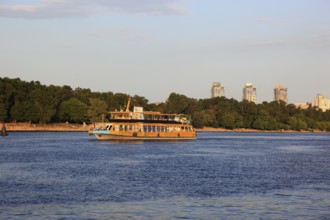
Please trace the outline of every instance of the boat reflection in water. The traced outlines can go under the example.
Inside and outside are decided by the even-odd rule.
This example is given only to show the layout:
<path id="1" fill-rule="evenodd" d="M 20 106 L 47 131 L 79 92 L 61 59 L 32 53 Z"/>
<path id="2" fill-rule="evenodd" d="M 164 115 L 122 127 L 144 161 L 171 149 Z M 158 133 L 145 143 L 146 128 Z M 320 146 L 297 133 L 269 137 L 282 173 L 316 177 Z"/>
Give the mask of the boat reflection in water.
<path id="1" fill-rule="evenodd" d="M 133 112 L 129 110 L 130 98 L 125 111 L 116 111 L 110 112 L 110 118 L 108 123 L 95 123 L 89 131 L 89 135 L 94 135 L 99 140 L 196 140 L 196 132 L 191 124 L 190 116 L 181 114 L 165 114 L 153 111 L 143 111 L 143 107 L 134 107 Z"/>

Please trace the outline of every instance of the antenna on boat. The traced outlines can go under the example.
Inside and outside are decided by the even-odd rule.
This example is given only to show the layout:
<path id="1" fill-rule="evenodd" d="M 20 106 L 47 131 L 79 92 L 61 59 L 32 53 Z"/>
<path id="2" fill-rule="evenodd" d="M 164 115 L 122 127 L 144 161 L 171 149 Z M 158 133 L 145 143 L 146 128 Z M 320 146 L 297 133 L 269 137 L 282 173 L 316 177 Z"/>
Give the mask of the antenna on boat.
<path id="1" fill-rule="evenodd" d="M 126 110 L 124 111 L 128 112 L 129 110 L 131 99 L 131 97 L 129 96 L 126 107 Z"/>

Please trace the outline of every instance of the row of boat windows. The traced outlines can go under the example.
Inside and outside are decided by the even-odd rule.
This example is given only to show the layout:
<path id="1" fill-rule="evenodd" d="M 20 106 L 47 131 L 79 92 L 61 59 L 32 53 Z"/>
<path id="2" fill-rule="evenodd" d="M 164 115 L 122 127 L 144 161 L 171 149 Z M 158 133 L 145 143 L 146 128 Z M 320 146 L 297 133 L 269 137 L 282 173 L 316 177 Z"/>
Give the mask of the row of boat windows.
<path id="1" fill-rule="evenodd" d="M 132 131 L 155 132 L 170 132 L 189 131 L 193 131 L 193 130 L 192 126 L 150 126 L 145 126 L 139 125 L 141 126 L 135 125 L 107 125 L 105 129 L 105 130 L 120 131 Z"/>

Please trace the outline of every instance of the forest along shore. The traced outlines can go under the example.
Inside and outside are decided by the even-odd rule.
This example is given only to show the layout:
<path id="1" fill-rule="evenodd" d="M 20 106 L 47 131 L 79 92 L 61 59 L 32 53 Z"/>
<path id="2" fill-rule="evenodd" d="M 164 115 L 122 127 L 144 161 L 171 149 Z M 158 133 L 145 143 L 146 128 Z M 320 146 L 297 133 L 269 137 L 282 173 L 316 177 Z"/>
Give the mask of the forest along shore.
<path id="1" fill-rule="evenodd" d="M 92 125 L 76 124 L 65 123 L 45 124 L 22 123 L 21 122 L 19 123 L 7 123 L 5 124 L 7 131 L 20 132 L 29 131 L 34 132 L 48 132 L 46 131 L 53 132 L 51 131 L 58 132 L 86 132 L 90 129 Z M 194 129 L 198 132 L 296 132 L 298 131 L 288 130 L 280 130 L 264 131 L 253 129 L 245 129 L 243 128 L 231 130 L 231 129 L 220 128 L 204 127 L 205 128 Z M 309 131 L 301 131 L 304 132 L 322 132 L 324 131 L 316 130 L 313 130 Z"/>

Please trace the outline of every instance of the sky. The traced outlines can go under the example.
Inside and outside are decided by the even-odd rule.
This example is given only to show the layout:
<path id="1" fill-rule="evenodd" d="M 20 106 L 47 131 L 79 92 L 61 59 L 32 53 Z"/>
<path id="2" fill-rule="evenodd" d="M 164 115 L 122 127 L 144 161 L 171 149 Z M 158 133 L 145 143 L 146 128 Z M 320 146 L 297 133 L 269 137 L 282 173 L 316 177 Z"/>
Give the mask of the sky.
<path id="1" fill-rule="evenodd" d="M 45 85 L 70 86 L 74 89 L 78 87 L 87 88 L 97 92 L 111 92 L 143 96 L 151 102 L 165 101 L 169 94 L 174 92 L 198 99 L 210 98 L 212 82 L 219 82 L 225 86 L 225 94 L 226 98 L 242 99 L 242 89 L 246 83 L 252 83 L 257 89 L 257 102 L 273 101 L 273 89 L 279 83 L 288 88 L 289 103 L 301 103 L 313 100 L 319 93 L 330 99 L 330 0 L 324 0 L 97 0 L 0 0 L 0 77 L 19 78 L 25 81 L 39 81 Z"/>

